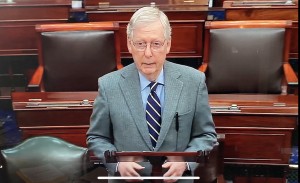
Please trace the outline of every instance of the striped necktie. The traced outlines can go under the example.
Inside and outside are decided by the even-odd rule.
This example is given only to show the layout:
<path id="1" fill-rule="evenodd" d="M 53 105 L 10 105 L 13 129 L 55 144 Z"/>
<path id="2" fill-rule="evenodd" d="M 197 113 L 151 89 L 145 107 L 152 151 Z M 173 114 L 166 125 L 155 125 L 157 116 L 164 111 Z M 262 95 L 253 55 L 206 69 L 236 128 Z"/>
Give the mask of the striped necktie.
<path id="1" fill-rule="evenodd" d="M 146 110 L 146 118 L 150 136 L 153 149 L 155 148 L 160 131 L 161 125 L 161 108 L 160 101 L 156 93 L 156 89 L 158 85 L 158 83 L 156 82 L 152 82 L 149 84 L 151 91 L 147 99 Z"/>

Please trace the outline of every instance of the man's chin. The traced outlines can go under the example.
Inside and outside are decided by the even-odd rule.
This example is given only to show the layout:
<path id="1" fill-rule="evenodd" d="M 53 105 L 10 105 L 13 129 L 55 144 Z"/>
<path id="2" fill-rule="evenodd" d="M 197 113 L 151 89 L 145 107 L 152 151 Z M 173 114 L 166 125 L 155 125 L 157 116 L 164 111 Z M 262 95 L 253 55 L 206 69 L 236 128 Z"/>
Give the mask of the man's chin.
<path id="1" fill-rule="evenodd" d="M 151 75 L 151 74 L 155 73 L 156 69 L 153 67 L 149 67 L 151 66 L 147 67 L 144 67 L 142 70 L 143 73 L 147 75 Z"/>

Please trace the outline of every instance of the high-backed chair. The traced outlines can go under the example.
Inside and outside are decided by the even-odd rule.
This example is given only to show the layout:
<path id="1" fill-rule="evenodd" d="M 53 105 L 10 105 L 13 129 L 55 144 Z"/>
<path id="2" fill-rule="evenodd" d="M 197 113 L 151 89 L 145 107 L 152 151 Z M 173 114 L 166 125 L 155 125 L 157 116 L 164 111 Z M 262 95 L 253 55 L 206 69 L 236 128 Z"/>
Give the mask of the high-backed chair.
<path id="1" fill-rule="evenodd" d="M 24 141 L 18 145 L 12 148 L 1 150 L 1 177 L 2 175 L 1 181 L 9 183 L 30 182 L 43 182 L 52 181 L 57 183 L 62 182 L 66 183 L 69 182 L 73 182 L 83 175 L 87 166 L 86 167 L 87 150 L 86 148 L 77 146 L 67 142 L 59 138 L 47 136 L 39 136 L 37 137 L 33 137 Z"/>
<path id="2" fill-rule="evenodd" d="M 49 92 L 62 91 L 97 91 L 98 87 L 97 83 L 97 79 L 101 76 L 122 67 L 120 57 L 119 24 L 116 22 L 94 22 L 90 23 L 69 23 L 36 25 L 36 30 L 38 38 L 38 49 L 39 65 L 29 83 L 28 87 L 30 91 L 45 91 Z"/>
<path id="3" fill-rule="evenodd" d="M 291 28 L 292 22 L 287 20 L 280 20 L 276 21 L 268 20 L 250 20 L 248 21 L 207 21 L 205 25 L 205 41 L 203 62 L 199 70 L 205 72 L 208 91 L 211 94 L 249 93 L 272 94 L 276 94 L 297 93 L 298 79 L 294 71 L 289 63 L 288 57 L 290 45 L 291 33 Z"/>

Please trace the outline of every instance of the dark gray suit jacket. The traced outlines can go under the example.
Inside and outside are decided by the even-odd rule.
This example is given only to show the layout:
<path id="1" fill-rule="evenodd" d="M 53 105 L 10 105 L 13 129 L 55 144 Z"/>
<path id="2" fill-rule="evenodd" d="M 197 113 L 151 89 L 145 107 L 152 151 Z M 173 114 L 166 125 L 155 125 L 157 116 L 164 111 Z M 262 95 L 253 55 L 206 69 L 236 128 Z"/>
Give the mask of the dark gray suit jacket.
<path id="1" fill-rule="evenodd" d="M 104 161 L 103 153 L 107 150 L 124 151 L 151 151 L 152 147 L 149 135 L 142 101 L 138 71 L 134 64 L 130 64 L 122 69 L 108 74 L 98 79 L 99 89 L 99 94 L 95 99 L 93 111 L 91 118 L 90 127 L 87 133 L 87 140 L 88 148 L 92 150 L 96 156 L 100 157 Z M 208 101 L 208 95 L 205 80 L 205 76 L 202 72 L 187 66 L 176 64 L 166 61 L 164 65 L 165 91 L 165 105 L 162 114 L 162 120 L 161 129 L 157 145 L 154 151 L 187 151 L 210 150 L 217 141 L 215 129 Z M 115 172 L 115 164 L 106 164 L 107 169 L 112 176 Z M 177 111 L 179 115 L 179 129 L 177 135 L 175 115 Z M 196 163 L 190 164 L 192 170 L 196 169 Z M 140 174 L 147 175 L 149 172 L 149 168 Z"/>

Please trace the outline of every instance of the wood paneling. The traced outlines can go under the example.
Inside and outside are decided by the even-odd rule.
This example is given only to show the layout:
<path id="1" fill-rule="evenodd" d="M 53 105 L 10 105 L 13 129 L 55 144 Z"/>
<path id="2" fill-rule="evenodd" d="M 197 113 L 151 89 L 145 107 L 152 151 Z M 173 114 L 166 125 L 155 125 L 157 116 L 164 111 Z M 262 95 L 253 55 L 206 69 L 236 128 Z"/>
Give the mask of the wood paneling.
<path id="1" fill-rule="evenodd" d="M 284 168 L 288 166 L 291 150 L 291 146 L 292 134 L 297 125 L 298 115 L 298 96 L 290 95 L 222 95 L 214 94 L 209 96 L 209 99 L 216 128 L 217 134 L 225 134 L 224 153 L 224 160 L 225 166 L 236 166 L 243 165 L 246 172 L 252 165 L 267 166 L 272 172 L 272 167 Z M 40 93 L 36 92 L 16 92 L 12 94 L 13 108 L 16 115 L 16 119 L 22 131 L 24 139 L 34 136 L 45 135 L 57 136 L 80 146 L 86 146 L 85 138 L 85 134 L 89 127 L 89 119 L 92 112 L 92 103 L 98 92 L 44 92 Z M 258 183 L 266 178 L 262 177 L 254 178 L 250 171 L 247 177 L 237 177 L 235 182 L 247 180 L 252 183 Z M 278 175 L 276 179 L 270 177 L 266 180 L 283 182 L 286 178 Z M 84 99 L 87 100 L 85 105 L 82 103 Z"/>
<path id="2" fill-rule="evenodd" d="M 290 153 L 292 132 L 295 128 L 297 123 L 298 111 L 297 96 L 268 95 L 252 96 L 251 95 L 243 97 L 242 95 L 235 96 L 225 95 L 209 95 L 212 108 L 213 117 L 216 127 L 217 132 L 225 135 L 225 154 L 224 152 L 225 163 L 244 163 L 281 164 L 288 164 Z M 60 134 L 61 138 L 66 131 L 66 138 L 72 134 L 72 130 L 77 130 L 86 131 L 89 125 L 89 120 L 92 110 L 92 104 L 97 92 L 77 92 L 73 93 L 67 92 L 45 92 L 41 93 L 29 92 L 17 92 L 13 94 L 13 107 L 17 117 L 17 121 L 25 136 L 25 137 L 37 134 L 42 134 L 44 130 L 46 134 L 53 133 L 53 135 Z M 239 110 L 229 110 L 231 104 L 237 104 Z M 91 105 L 79 105 L 85 99 L 89 101 Z M 46 107 L 38 106 L 38 104 L 50 104 Z M 74 106 L 63 106 L 67 103 Z M 77 138 L 82 138 L 82 132 Z M 274 106 L 274 104 L 281 104 L 281 106 Z M 85 143 L 77 145 L 85 146 Z M 222 110 L 220 106 L 226 107 Z M 55 104 L 62 106 L 53 106 Z M 69 131 L 66 129 L 70 127 Z"/>
<path id="3" fill-rule="evenodd" d="M 196 6 L 186 7 L 175 6 L 171 7 L 160 7 L 165 12 L 169 19 L 172 27 L 172 46 L 170 52 L 166 57 L 173 58 L 202 58 L 203 48 L 203 35 L 204 23 L 207 17 L 208 9 L 206 6 L 194 7 Z M 136 8 L 124 8 L 118 9 L 114 7 L 110 7 L 104 10 L 98 10 L 92 7 L 86 9 L 89 21 L 93 22 L 100 21 L 118 21 L 120 24 L 120 31 L 121 53 L 121 58 L 130 58 L 132 57 L 127 48 L 127 42 L 126 27 L 132 15 Z"/>
<path id="4" fill-rule="evenodd" d="M 25 1 L 16 1 L 12 4 L 0 4 L 0 40 L 1 38 L 0 47 L 0 56 L 25 55 L 31 54 L 32 55 L 37 55 L 37 49 L 35 27 L 36 24 L 47 23 L 55 23 L 66 22 L 68 21 L 70 5 L 70 0 L 60 1 L 55 0 L 51 1 L 48 0 L 44 1 L 29 0 Z"/>

